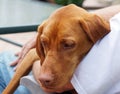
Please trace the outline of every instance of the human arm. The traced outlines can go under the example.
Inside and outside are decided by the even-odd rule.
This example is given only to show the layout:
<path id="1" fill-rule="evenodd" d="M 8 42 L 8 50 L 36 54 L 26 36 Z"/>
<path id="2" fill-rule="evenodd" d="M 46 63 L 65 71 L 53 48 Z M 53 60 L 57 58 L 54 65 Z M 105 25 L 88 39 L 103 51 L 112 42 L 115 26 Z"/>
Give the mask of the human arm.
<path id="1" fill-rule="evenodd" d="M 95 10 L 90 13 L 92 13 L 96 14 L 100 16 L 106 20 L 107 21 L 111 20 L 109 19 L 111 18 L 116 14 L 120 12 L 120 5 L 113 5 L 115 6 L 111 6 L 100 9 Z"/>

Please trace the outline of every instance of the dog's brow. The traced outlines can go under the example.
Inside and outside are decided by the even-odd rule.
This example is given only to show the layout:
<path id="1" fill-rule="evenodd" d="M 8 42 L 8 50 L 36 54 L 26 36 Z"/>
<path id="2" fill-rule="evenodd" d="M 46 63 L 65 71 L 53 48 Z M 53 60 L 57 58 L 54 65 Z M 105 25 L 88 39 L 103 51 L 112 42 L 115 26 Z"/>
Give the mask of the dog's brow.
<path id="1" fill-rule="evenodd" d="M 74 42 L 75 38 L 70 36 L 65 36 L 67 37 L 63 37 L 62 40 L 73 40 Z"/>
<path id="2" fill-rule="evenodd" d="M 49 40 L 47 36 L 43 35 L 41 35 L 40 38 L 40 40 L 46 42 L 44 41 L 48 42 Z"/>

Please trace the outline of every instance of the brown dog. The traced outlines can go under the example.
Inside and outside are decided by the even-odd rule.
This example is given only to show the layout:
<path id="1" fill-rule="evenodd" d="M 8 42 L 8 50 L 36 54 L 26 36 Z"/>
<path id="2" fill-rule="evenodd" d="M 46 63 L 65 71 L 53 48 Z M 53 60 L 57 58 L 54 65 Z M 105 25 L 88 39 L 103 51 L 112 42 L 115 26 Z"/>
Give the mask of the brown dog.
<path id="1" fill-rule="evenodd" d="M 94 14 L 90 13 L 89 13 L 83 9 L 72 4 L 61 8 L 54 12 L 43 24 L 38 27 L 38 35 L 36 49 L 31 50 L 24 59 L 19 67 L 10 83 L 7 87 L 2 94 L 12 94 L 18 84 L 21 77 L 22 76 L 27 74 L 34 61 L 39 59 L 40 57 L 40 63 L 41 69 L 35 71 L 39 71 L 39 78 L 36 78 L 36 79 L 43 89 L 52 89 L 57 90 L 55 89 L 60 88 L 65 85 L 69 82 L 77 66 L 83 58 L 89 51 L 96 41 L 100 39 L 106 35 L 110 30 L 109 24 L 100 17 Z M 37 55 L 36 53 L 37 50 Z"/>

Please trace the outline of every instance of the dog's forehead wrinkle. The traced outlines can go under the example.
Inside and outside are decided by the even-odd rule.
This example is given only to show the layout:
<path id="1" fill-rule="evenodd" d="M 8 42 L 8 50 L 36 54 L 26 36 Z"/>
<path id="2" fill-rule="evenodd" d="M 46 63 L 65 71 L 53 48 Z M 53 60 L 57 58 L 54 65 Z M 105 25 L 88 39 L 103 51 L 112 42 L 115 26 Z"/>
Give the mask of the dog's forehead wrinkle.
<path id="1" fill-rule="evenodd" d="M 55 38 L 61 33 L 64 31 L 62 29 L 61 31 L 61 26 L 63 23 L 61 25 L 61 21 L 59 21 L 55 20 L 55 21 L 51 23 L 51 22 L 44 28 L 43 33 L 45 36 L 49 36 L 49 38 Z M 64 26 L 63 26 L 62 25 L 63 29 L 67 28 Z M 49 27 L 54 27 L 52 28 Z M 55 37 L 53 37 L 53 36 L 54 36 Z"/>

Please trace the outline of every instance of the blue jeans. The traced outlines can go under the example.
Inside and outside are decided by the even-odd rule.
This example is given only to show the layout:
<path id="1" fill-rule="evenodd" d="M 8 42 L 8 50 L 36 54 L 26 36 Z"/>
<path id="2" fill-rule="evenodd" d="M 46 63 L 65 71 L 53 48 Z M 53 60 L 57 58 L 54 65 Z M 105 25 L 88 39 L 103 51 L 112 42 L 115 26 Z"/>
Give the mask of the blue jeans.
<path id="1" fill-rule="evenodd" d="M 14 67 L 10 67 L 10 63 L 16 59 L 15 55 L 13 54 L 15 53 L 9 52 L 2 52 L 4 53 L 0 53 L 0 94 L 2 94 L 2 92 L 5 88 L 11 79 L 14 73 L 13 68 Z M 23 86 L 19 86 L 15 92 L 13 93 L 16 94 L 31 94 L 29 90 Z"/>

